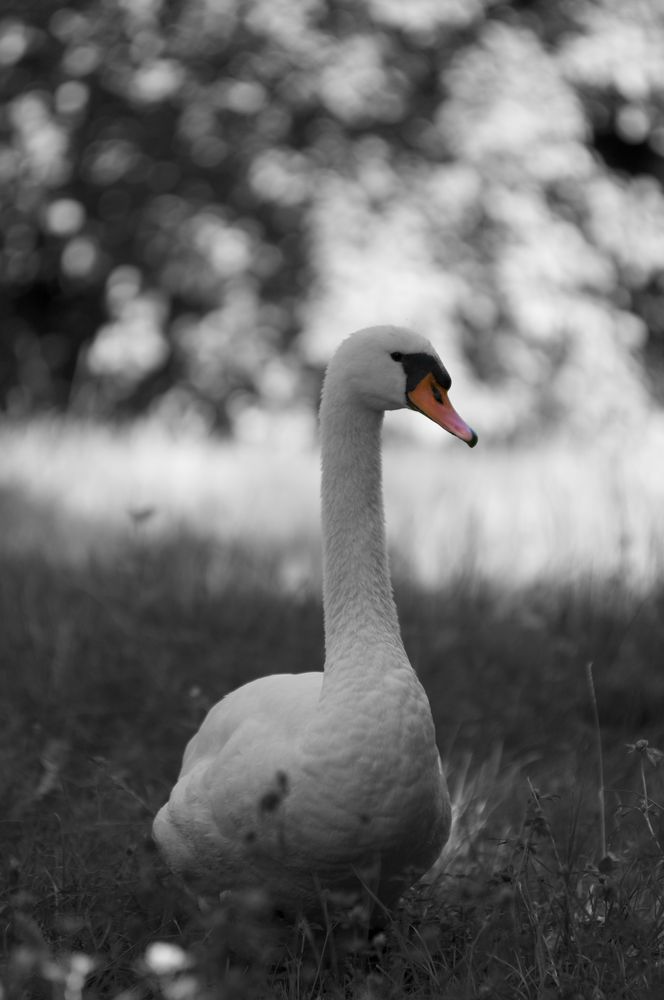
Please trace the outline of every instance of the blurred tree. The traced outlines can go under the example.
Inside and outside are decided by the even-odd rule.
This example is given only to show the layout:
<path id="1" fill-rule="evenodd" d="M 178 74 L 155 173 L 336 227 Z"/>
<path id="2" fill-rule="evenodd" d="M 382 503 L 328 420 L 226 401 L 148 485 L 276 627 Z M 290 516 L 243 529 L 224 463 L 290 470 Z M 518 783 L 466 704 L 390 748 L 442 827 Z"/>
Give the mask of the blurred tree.
<path id="1" fill-rule="evenodd" d="M 281 411 L 315 392 L 307 371 L 320 369 L 336 342 L 353 327 L 380 321 L 411 323 L 431 334 L 468 387 L 481 424 L 506 435 L 542 425 L 595 426 L 616 414 L 615 391 L 639 419 L 653 398 L 664 401 L 664 12 L 657 0 L 502 3 L 491 0 L 187 0 L 93 0 L 66 5 L 52 0 L 5 0 L 0 25 L 0 321 L 0 394 L 5 407 L 16 414 L 44 405 L 120 413 L 152 408 L 227 429 L 259 405 Z"/>

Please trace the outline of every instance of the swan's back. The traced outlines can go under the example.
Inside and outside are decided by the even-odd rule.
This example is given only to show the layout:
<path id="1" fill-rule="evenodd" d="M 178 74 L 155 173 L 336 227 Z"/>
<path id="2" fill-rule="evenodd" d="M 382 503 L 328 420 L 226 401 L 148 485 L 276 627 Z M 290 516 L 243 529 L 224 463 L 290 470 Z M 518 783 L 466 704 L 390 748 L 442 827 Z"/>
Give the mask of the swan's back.
<path id="1" fill-rule="evenodd" d="M 249 731 L 265 729 L 270 732 L 270 739 L 291 738 L 305 727 L 314 712 L 321 693 L 323 674 L 318 671 L 299 674 L 276 674 L 256 679 L 231 692 L 209 710 L 201 726 L 186 746 L 180 777 L 186 774 L 191 766 L 230 750 L 235 744 L 239 749 L 247 744 Z"/>
<path id="2" fill-rule="evenodd" d="M 187 744 L 178 780 L 167 802 L 155 817 L 153 834 L 170 868 L 184 878 L 198 883 L 207 891 L 221 891 L 238 882 L 237 869 L 242 869 L 244 853 L 251 854 L 256 837 L 252 821 L 263 812 L 274 812 L 286 791 L 282 775 L 299 737 L 315 710 L 320 697 L 323 676 L 321 672 L 270 675 L 248 683 L 227 695 L 210 709 L 198 731 Z M 246 867 L 246 884 L 254 884 L 250 866 Z"/>

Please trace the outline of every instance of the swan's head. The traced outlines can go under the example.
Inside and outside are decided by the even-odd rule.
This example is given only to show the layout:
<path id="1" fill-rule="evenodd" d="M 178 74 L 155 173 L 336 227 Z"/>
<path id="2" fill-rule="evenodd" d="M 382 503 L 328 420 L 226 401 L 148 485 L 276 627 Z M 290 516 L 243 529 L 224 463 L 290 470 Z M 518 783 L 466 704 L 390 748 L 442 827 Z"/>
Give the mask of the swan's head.
<path id="1" fill-rule="evenodd" d="M 326 383 L 343 384 L 345 392 L 349 392 L 370 409 L 382 411 L 407 407 L 419 411 L 473 448 L 477 441 L 477 435 L 453 408 L 448 397 L 451 378 L 430 342 L 422 336 L 410 330 L 388 325 L 360 330 L 348 337 L 340 346 L 329 365 Z"/>

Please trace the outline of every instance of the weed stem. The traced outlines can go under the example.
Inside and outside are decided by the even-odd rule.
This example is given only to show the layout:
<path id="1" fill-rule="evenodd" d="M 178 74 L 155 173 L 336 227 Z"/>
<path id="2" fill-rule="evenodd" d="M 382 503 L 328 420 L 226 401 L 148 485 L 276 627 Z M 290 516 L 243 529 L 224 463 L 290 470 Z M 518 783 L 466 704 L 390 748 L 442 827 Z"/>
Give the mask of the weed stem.
<path id="1" fill-rule="evenodd" d="M 601 858 L 605 858 L 607 854 L 606 835 L 604 774 L 603 756 L 599 715 L 592 670 L 593 662 L 589 661 L 586 666 L 586 671 L 592 707 L 595 728 L 599 786 L 598 791 L 600 826 L 600 844 Z"/>

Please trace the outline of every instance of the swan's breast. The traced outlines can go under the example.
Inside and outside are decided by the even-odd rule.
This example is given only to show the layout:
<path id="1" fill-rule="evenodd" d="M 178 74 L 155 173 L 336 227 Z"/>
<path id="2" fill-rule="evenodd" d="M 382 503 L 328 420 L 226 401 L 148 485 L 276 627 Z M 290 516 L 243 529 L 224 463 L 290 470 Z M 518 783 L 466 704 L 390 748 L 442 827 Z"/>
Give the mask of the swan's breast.
<path id="1" fill-rule="evenodd" d="M 303 740 L 302 755 L 303 779 L 299 796 L 287 805 L 306 818 L 309 841 L 330 841 L 329 830 L 335 830 L 334 841 L 346 849 L 353 842 L 361 849 L 377 850 L 384 854 L 404 851 L 407 842 L 415 866 L 420 858 L 440 849 L 449 829 L 449 803 L 435 740 L 435 732 L 428 700 L 412 669 L 385 674 L 376 686 L 345 684 L 341 693 L 330 696 L 330 685 L 323 697 L 316 717 Z"/>

